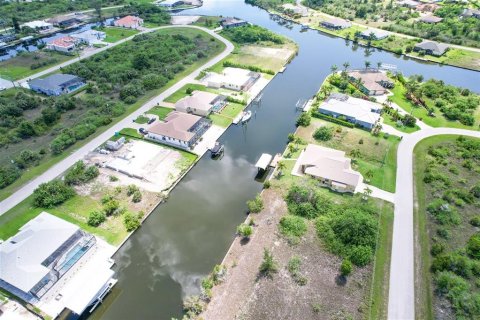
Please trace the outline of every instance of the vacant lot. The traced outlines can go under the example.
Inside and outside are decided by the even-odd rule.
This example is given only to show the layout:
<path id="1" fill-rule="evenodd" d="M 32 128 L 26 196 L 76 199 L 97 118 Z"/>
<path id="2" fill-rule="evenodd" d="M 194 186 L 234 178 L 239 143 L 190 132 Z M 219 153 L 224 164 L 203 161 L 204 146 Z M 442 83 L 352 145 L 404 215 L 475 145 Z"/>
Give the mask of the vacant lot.
<path id="1" fill-rule="evenodd" d="M 106 38 L 103 40 L 106 42 L 113 43 L 136 34 L 140 32 L 139 31 L 130 29 L 114 27 L 107 27 L 103 28 L 94 28 L 101 31 L 102 31 L 106 33 Z"/>
<path id="2" fill-rule="evenodd" d="M 478 155 L 480 148 L 480 139 L 466 138 L 459 140 L 458 136 L 437 136 L 423 140 L 416 146 L 414 156 L 415 190 L 415 206 L 416 300 L 416 311 L 419 319 L 479 319 L 480 312 L 474 301 L 478 301 L 480 294 L 479 286 L 478 257 L 474 244 L 479 235 L 480 179 L 480 161 Z"/>
<path id="3" fill-rule="evenodd" d="M 8 60 L 0 62 L 0 77 L 9 80 L 18 80 L 24 78 L 53 66 L 74 58 L 74 56 L 58 53 L 54 51 L 42 50 L 32 52 L 23 52 L 16 56 Z"/>
<path id="4" fill-rule="evenodd" d="M 353 159 L 352 163 L 354 170 L 358 170 L 364 177 L 370 176 L 370 184 L 390 192 L 395 192 L 396 170 L 396 157 L 399 138 L 395 136 L 387 135 L 375 136 L 368 132 L 357 128 L 349 128 L 318 119 L 313 118 L 309 127 L 299 127 L 296 134 L 309 143 L 319 144 L 330 148 L 342 150 L 346 152 L 346 156 Z M 333 127 L 335 132 L 331 141 L 318 141 L 313 138 L 313 134 L 318 127 L 324 126 Z"/>

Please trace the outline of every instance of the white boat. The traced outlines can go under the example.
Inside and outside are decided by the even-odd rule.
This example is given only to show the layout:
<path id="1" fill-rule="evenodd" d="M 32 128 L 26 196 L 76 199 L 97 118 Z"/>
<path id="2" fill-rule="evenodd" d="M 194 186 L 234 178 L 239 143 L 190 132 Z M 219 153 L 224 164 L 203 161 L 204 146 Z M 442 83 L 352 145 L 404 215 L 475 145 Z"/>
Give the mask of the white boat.
<path id="1" fill-rule="evenodd" d="M 241 117 L 241 122 L 243 122 L 243 123 L 248 121 L 251 117 L 252 116 L 252 112 L 249 110 L 245 112 L 244 111 L 242 118 Z"/>

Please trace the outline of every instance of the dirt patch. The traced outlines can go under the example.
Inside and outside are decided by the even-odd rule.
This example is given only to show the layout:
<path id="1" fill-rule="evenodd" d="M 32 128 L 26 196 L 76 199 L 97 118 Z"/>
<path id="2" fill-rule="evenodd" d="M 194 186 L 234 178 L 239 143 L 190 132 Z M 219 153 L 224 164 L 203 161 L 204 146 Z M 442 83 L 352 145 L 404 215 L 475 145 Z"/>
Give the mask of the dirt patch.
<path id="1" fill-rule="evenodd" d="M 314 226 L 310 223 L 308 232 L 297 245 L 291 245 L 278 231 L 278 223 L 281 217 L 287 213 L 287 207 L 280 193 L 272 189 L 267 189 L 262 195 L 266 209 L 258 215 L 252 216 L 255 220 L 254 234 L 248 243 L 242 243 L 239 238 L 235 240 L 224 261 L 228 269 L 226 281 L 213 289 L 213 298 L 206 311 L 201 316 L 206 319 L 340 319 L 351 317 L 355 319 L 366 317 L 361 313 L 368 310 L 363 303 L 365 296 L 369 290 L 369 283 L 372 267 L 356 269 L 347 281 L 339 276 L 340 258 L 326 252 L 323 248 L 316 234 Z M 271 279 L 258 277 L 258 269 L 262 261 L 264 248 L 271 250 L 279 268 L 278 273 Z M 295 282 L 286 268 L 288 262 L 294 255 L 301 259 L 300 273 L 308 280 L 303 287 Z"/>
<path id="2" fill-rule="evenodd" d="M 241 49 L 242 53 L 269 58 L 273 58 L 280 59 L 286 61 L 289 59 L 292 54 L 293 53 L 291 49 L 287 48 L 275 48 L 256 46 L 243 46 Z"/>

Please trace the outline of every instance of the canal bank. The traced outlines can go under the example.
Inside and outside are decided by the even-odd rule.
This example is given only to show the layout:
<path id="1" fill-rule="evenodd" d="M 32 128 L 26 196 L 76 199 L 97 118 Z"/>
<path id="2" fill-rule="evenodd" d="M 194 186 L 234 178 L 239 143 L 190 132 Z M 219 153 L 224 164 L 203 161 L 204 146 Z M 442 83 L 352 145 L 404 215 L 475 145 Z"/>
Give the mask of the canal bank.
<path id="1" fill-rule="evenodd" d="M 422 63 L 406 58 L 399 58 L 387 52 L 375 50 L 367 58 L 363 50 L 353 48 L 342 40 L 311 31 L 301 33 L 299 26 L 293 25 L 289 28 L 271 19 L 268 13 L 258 8 L 246 5 L 241 0 L 206 0 L 202 8 L 187 12 L 193 14 L 237 16 L 291 38 L 299 45 L 299 54 L 282 74 L 278 74 L 264 90 L 261 106 L 252 107 L 256 113 L 247 126 L 231 126 L 219 140 L 225 144 L 225 156 L 216 162 L 204 156 L 176 187 L 166 203 L 156 209 L 139 231 L 130 238 L 114 257 L 117 262 L 116 269 L 119 281 L 114 291 L 91 318 L 96 319 L 169 319 L 182 316 L 182 300 L 186 295 L 199 293 L 199 280 L 211 271 L 214 265 L 222 261 L 235 236 L 235 227 L 245 220 L 246 202 L 262 189 L 262 184 L 254 180 L 256 172 L 254 165 L 261 153 L 275 154 L 284 151 L 288 133 L 295 131 L 295 121 L 298 115 L 295 105 L 298 100 L 311 98 L 317 91 L 333 64 L 341 65 L 348 60 L 352 67 L 363 65 L 364 60 L 377 61 L 396 65 L 405 75 L 422 74 L 426 79 L 434 77 L 455 85 L 467 87 L 478 92 L 480 80 L 478 73 L 429 63 Z"/>

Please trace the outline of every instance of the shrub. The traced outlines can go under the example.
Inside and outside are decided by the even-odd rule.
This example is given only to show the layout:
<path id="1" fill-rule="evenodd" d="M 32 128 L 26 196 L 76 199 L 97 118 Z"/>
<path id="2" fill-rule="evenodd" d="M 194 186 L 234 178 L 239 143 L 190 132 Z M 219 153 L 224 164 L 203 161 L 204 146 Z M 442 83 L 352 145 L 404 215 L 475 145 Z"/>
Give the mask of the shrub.
<path id="1" fill-rule="evenodd" d="M 337 118 L 335 118 L 315 111 L 311 113 L 313 117 L 318 118 L 329 121 L 333 123 L 339 124 L 350 128 L 354 128 L 354 124 L 351 123 Z"/>
<path id="2" fill-rule="evenodd" d="M 21 174 L 20 170 L 16 167 L 12 165 L 7 165 L 9 166 L 0 166 L 0 189 L 4 188 L 12 183 L 19 178 Z"/>
<path id="3" fill-rule="evenodd" d="M 105 214 L 108 216 L 115 214 L 116 212 L 119 208 L 119 203 L 117 200 L 113 199 L 110 200 L 104 203 L 103 209 Z"/>
<path id="4" fill-rule="evenodd" d="M 269 278 L 272 278 L 274 273 L 278 272 L 278 267 L 276 262 L 273 257 L 273 255 L 269 250 L 265 248 L 264 251 L 263 261 L 262 262 L 259 269 L 260 274 Z"/>
<path id="5" fill-rule="evenodd" d="M 366 265 L 369 264 L 373 256 L 373 252 L 371 248 L 372 247 L 362 246 L 357 246 L 350 250 L 349 257 L 352 262 L 356 265 L 361 267 Z"/>
<path id="6" fill-rule="evenodd" d="M 115 182 L 119 180 L 118 177 L 114 176 L 115 175 L 110 175 L 109 178 L 110 183 L 111 182 Z"/>
<path id="7" fill-rule="evenodd" d="M 124 225 L 127 231 L 130 232 L 135 230 L 139 227 L 141 222 L 140 219 L 140 215 L 136 215 L 129 212 L 126 212 L 123 219 Z"/>
<path id="8" fill-rule="evenodd" d="M 436 242 L 432 245 L 432 246 L 430 251 L 432 256 L 437 256 L 445 251 L 445 247 L 442 243 Z"/>
<path id="9" fill-rule="evenodd" d="M 135 192 L 139 192 L 140 191 L 138 187 L 136 185 L 132 184 L 131 184 L 127 186 L 127 194 L 128 196 L 132 196 Z"/>
<path id="10" fill-rule="evenodd" d="M 317 140 L 324 141 L 328 141 L 332 139 L 333 135 L 333 127 L 323 126 L 315 130 L 313 137 Z"/>
<path id="11" fill-rule="evenodd" d="M 307 227 L 305 222 L 303 218 L 291 215 L 287 215 L 283 217 L 282 217 L 279 224 L 281 233 L 287 236 L 292 236 L 299 237 L 303 236 L 306 232 L 307 231 Z"/>
<path id="12" fill-rule="evenodd" d="M 341 264 L 340 269 L 341 275 L 346 276 L 350 275 L 353 270 L 353 266 L 349 259 L 344 259 Z"/>
<path id="13" fill-rule="evenodd" d="M 268 181 L 265 181 L 263 186 L 265 190 L 266 189 L 269 189 L 271 185 L 271 184 L 270 180 L 266 180 Z"/>
<path id="14" fill-rule="evenodd" d="M 104 212 L 100 211 L 91 211 L 88 218 L 88 225 L 95 227 L 99 226 L 102 223 L 106 220 L 106 216 Z"/>
<path id="15" fill-rule="evenodd" d="M 473 217 L 470 221 L 470 223 L 471 225 L 476 227 L 480 227 L 480 216 L 476 215 L 478 216 Z"/>
<path id="16" fill-rule="evenodd" d="M 74 189 L 68 186 L 62 181 L 56 179 L 49 182 L 40 184 L 40 186 L 34 190 L 33 195 L 33 202 L 36 207 L 51 208 L 62 203 L 76 195 Z"/>
<path id="17" fill-rule="evenodd" d="M 65 176 L 65 183 L 69 185 L 79 185 L 91 181 L 99 175 L 99 171 L 97 167 L 93 166 L 87 167 L 84 162 L 80 160 L 73 165 L 71 169 L 68 170 Z"/>
<path id="18" fill-rule="evenodd" d="M 469 241 L 468 241 L 466 250 L 470 257 L 477 259 L 480 259 L 480 233 L 478 233 L 470 237 Z"/>
<path id="19" fill-rule="evenodd" d="M 264 206 L 263 201 L 260 195 L 256 195 L 255 199 L 247 201 L 247 204 L 249 212 L 256 213 L 258 213 L 263 210 Z"/>
<path id="20" fill-rule="evenodd" d="M 311 121 L 311 117 L 309 113 L 305 112 L 303 112 L 297 120 L 296 123 L 297 126 L 301 126 L 306 127 L 310 125 Z"/>
<path id="21" fill-rule="evenodd" d="M 247 239 L 253 234 L 253 229 L 250 225 L 242 223 L 237 228 L 237 234 Z"/>
<path id="22" fill-rule="evenodd" d="M 132 201 L 135 203 L 137 203 L 141 201 L 142 199 L 142 193 L 138 190 L 134 192 L 132 197 Z"/>
<path id="23" fill-rule="evenodd" d="M 205 302 L 201 300 L 199 296 L 189 296 L 184 300 L 183 305 L 183 309 L 187 316 L 187 318 L 193 319 L 196 315 L 198 315 L 204 311 L 206 307 L 206 303 Z"/>

